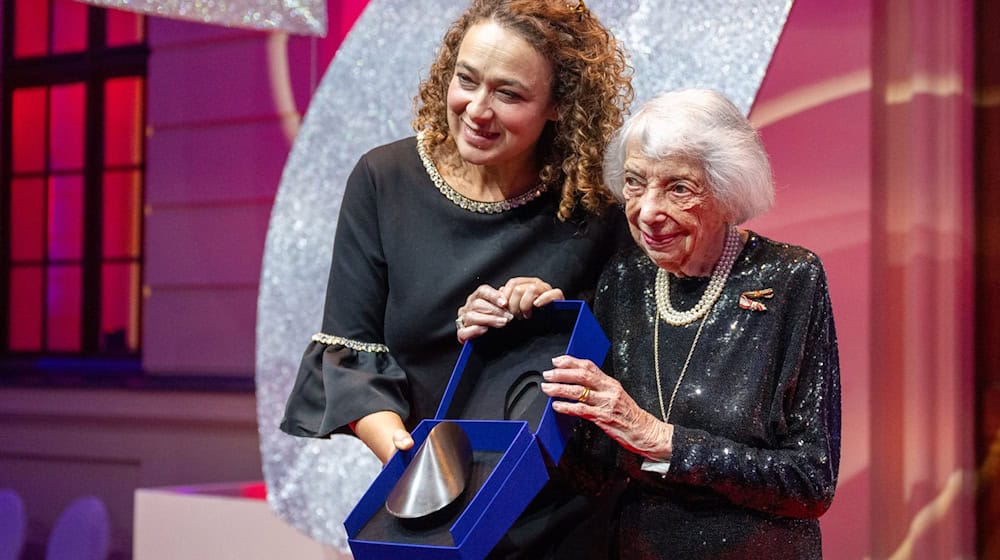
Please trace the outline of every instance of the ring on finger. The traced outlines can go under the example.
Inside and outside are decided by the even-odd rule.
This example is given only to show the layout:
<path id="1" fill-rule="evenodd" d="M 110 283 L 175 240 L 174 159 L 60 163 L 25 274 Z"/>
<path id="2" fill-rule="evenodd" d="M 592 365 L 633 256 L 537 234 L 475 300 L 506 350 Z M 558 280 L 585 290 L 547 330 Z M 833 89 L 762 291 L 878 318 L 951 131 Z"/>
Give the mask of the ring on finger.
<path id="1" fill-rule="evenodd" d="M 463 319 L 461 315 L 459 315 L 455 320 L 455 324 L 457 329 L 461 329 L 465 328 L 465 325 Z"/>
<path id="2" fill-rule="evenodd" d="M 577 400 L 581 403 L 586 403 L 589 397 L 591 391 L 590 387 L 584 387 L 584 391 L 583 392 Z"/>

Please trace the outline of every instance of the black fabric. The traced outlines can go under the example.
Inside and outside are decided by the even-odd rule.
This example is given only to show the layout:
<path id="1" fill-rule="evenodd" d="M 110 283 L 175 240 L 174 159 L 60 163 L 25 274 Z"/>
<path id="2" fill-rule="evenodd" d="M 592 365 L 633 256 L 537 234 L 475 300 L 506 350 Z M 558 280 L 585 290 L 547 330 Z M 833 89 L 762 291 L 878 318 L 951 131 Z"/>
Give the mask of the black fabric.
<path id="1" fill-rule="evenodd" d="M 491 330 L 474 342 L 474 350 L 470 355 L 444 418 L 501 420 L 509 418 L 507 397 L 510 390 L 526 372 L 543 370 L 551 368 L 551 358 L 563 354 L 568 347 L 578 314 L 576 309 L 558 310 L 549 307 L 536 310 L 529 321 L 517 321 L 502 329 Z M 540 385 L 534 384 L 533 392 L 529 386 L 528 396 L 530 401 L 534 401 L 531 395 L 541 396 L 541 408 L 530 405 L 520 410 L 522 414 L 528 410 L 535 410 L 536 414 L 523 417 L 533 432 L 537 431 L 547 399 L 540 390 Z"/>
<path id="2" fill-rule="evenodd" d="M 402 391 L 407 377 L 389 353 L 356 351 L 338 344 L 330 345 L 314 341 L 308 344 L 280 428 L 291 435 L 306 437 L 322 437 L 337 431 L 350 433 L 343 423 L 343 418 L 358 418 L 376 410 L 394 410 L 405 418 L 409 408 Z M 333 407 L 327 403 L 337 403 Z"/>
<path id="3" fill-rule="evenodd" d="M 466 297 L 483 283 L 498 287 L 515 276 L 534 276 L 562 289 L 568 299 L 591 299 L 601 267 L 624 237 L 625 228 L 620 211 L 612 208 L 604 219 L 580 213 L 564 223 L 556 218 L 559 195 L 554 189 L 524 206 L 497 214 L 480 214 L 460 208 L 442 195 L 430 180 L 417 153 L 414 137 L 375 149 L 363 157 L 350 176 L 342 202 L 328 286 L 322 332 L 355 341 L 388 345 L 391 361 L 326 359 L 326 345 L 311 345 L 304 358 L 286 407 L 282 429 L 294 435 L 324 437 L 335 432 L 348 433 L 347 424 L 369 413 L 390 409 L 399 413 L 410 430 L 423 418 L 433 418 L 461 347 L 456 340 L 454 320 Z"/>
<path id="4" fill-rule="evenodd" d="M 840 453 L 840 390 L 837 345 L 825 274 L 817 256 L 801 248 L 774 242 L 751 233 L 719 300 L 709 314 L 677 395 L 670 420 L 675 426 L 671 464 L 666 476 L 641 470 L 642 457 L 608 444 L 610 439 L 590 424 L 581 427 L 578 439 L 588 441 L 585 449 L 575 440 L 569 461 L 586 461 L 582 478 L 598 476 L 628 480 L 628 487 L 618 504 L 616 547 L 623 559 L 661 558 L 710 559 L 733 558 L 819 559 L 822 554 L 818 518 L 829 506 L 835 491 Z M 661 414 L 653 360 L 653 323 L 656 312 L 654 281 L 657 267 L 636 247 L 614 257 L 602 276 L 595 302 L 595 314 L 614 344 L 604 371 L 616 377 L 640 406 L 659 418 Z M 698 328 L 698 322 L 676 328 L 661 322 L 659 347 L 661 382 L 664 401 L 668 402 Z M 707 287 L 708 278 L 687 278 L 671 282 L 671 296 L 675 309 L 691 309 Z M 760 298 L 767 311 L 740 308 L 740 293 L 773 288 L 773 299 Z"/>
<path id="5" fill-rule="evenodd" d="M 611 503 L 595 498 L 584 497 L 573 492 L 569 486 L 557 479 L 548 483 L 511 528 L 489 554 L 488 560 L 530 560 L 547 559 L 570 560 L 601 560 L 609 558 L 607 521 L 611 510 Z"/>

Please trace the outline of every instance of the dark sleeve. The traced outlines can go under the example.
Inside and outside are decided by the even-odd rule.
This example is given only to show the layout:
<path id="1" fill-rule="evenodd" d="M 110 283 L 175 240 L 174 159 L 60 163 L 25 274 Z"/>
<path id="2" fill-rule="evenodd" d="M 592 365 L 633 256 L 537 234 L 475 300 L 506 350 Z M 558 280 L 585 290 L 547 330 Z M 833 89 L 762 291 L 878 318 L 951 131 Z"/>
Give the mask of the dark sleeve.
<path id="1" fill-rule="evenodd" d="M 675 425 L 671 466 L 663 481 L 706 487 L 729 498 L 733 503 L 761 511 L 792 517 L 817 517 L 827 510 L 833 498 L 839 466 L 840 444 L 840 387 L 838 354 L 834 323 L 825 275 L 817 259 L 812 271 L 813 289 L 805 299 L 809 306 L 801 305 L 788 315 L 790 320 L 798 316 L 802 324 L 789 330 L 780 377 L 779 390 L 772 407 L 772 425 L 779 437 L 779 444 L 769 449 L 742 444 L 701 431 Z"/>
<path id="2" fill-rule="evenodd" d="M 303 357 L 294 386 L 287 402 L 285 414 L 280 426 L 281 430 L 292 435 L 306 437 L 327 437 L 333 433 L 353 434 L 347 424 L 370 413 L 382 410 L 394 410 L 405 419 L 408 413 L 408 405 L 399 388 L 405 384 L 405 375 L 388 353 L 359 351 L 337 343 L 330 344 L 314 340 L 308 346 Z"/>
<path id="3" fill-rule="evenodd" d="M 384 319 L 388 290 L 386 265 L 380 235 L 376 187 L 366 158 L 362 158 L 351 173 L 346 186 L 339 217 L 327 290 L 322 332 L 314 336 L 305 353 L 287 403 L 280 429 L 293 435 L 324 438 L 332 433 L 351 433 L 347 425 L 365 415 L 383 410 L 395 411 L 405 420 L 409 414 L 407 376 L 391 356 L 384 342 Z"/>

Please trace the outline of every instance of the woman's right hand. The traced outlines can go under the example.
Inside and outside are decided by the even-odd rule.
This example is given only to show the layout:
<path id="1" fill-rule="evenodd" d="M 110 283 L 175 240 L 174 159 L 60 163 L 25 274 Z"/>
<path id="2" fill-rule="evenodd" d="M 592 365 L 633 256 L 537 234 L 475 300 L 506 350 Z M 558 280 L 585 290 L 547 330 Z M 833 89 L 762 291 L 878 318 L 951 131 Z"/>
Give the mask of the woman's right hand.
<path id="1" fill-rule="evenodd" d="M 379 411 L 363 417 L 354 422 L 350 426 L 355 433 L 372 451 L 384 466 L 397 450 L 406 450 L 412 448 L 414 444 L 412 437 L 405 428 L 402 419 L 395 411 Z"/>
<path id="2" fill-rule="evenodd" d="M 500 290 L 507 302 L 507 309 L 516 318 L 530 318 L 533 309 L 542 307 L 558 299 L 564 299 L 564 295 L 561 289 L 553 287 L 542 279 L 534 277 L 516 277 L 510 279 Z"/>

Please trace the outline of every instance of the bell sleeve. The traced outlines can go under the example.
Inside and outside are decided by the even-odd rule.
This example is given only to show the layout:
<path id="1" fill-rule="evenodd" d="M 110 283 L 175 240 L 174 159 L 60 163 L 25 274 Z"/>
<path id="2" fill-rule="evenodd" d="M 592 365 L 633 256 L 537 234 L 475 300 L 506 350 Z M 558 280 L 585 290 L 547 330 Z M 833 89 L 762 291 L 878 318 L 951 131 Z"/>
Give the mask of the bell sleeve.
<path id="1" fill-rule="evenodd" d="M 355 167 L 347 182 L 341 207 L 327 289 L 322 332 L 313 336 L 306 349 L 287 403 L 280 429 L 292 435 L 307 437 L 327 437 L 334 433 L 352 434 L 348 424 L 366 415 L 383 410 L 394 411 L 405 420 L 409 416 L 408 383 L 406 374 L 397 363 L 385 343 L 384 318 L 388 292 L 387 269 L 380 236 L 377 190 L 367 160 L 364 156 Z"/>

